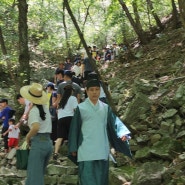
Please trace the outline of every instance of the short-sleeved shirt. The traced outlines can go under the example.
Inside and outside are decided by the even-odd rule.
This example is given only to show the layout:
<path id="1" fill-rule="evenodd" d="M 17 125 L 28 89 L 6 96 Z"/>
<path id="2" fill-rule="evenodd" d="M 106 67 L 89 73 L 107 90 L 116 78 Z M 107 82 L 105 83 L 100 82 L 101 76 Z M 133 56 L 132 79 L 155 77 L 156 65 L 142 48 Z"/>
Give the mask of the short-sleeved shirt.
<path id="1" fill-rule="evenodd" d="M 76 72 L 75 73 L 75 76 L 79 76 L 81 73 L 81 67 L 76 65 L 74 65 L 72 69 L 72 71 Z"/>
<path id="2" fill-rule="evenodd" d="M 92 51 L 92 57 L 95 58 L 97 57 L 97 51 Z"/>
<path id="3" fill-rule="evenodd" d="M 51 116 L 49 111 L 49 107 L 48 109 L 47 105 L 43 105 L 44 111 L 46 114 L 46 119 L 44 120 L 42 120 L 39 113 L 39 109 L 34 105 L 30 111 L 29 113 L 28 122 L 29 127 L 31 128 L 33 123 L 38 123 L 40 124 L 40 128 L 38 132 L 39 133 L 51 133 L 52 124 L 51 121 Z"/>
<path id="4" fill-rule="evenodd" d="M 25 105 L 24 114 L 27 114 L 30 108 L 30 106 L 31 102 L 29 100 L 25 99 Z"/>
<path id="5" fill-rule="evenodd" d="M 53 97 L 57 98 L 57 94 L 56 91 L 52 91 L 51 93 L 47 93 L 48 99 L 48 107 L 52 106 L 52 99 Z"/>
<path id="6" fill-rule="evenodd" d="M 64 80 L 57 80 L 56 86 L 58 89 L 59 84 L 64 82 Z"/>
<path id="7" fill-rule="evenodd" d="M 63 95 L 64 91 L 64 87 L 67 85 L 72 85 L 73 89 L 74 89 L 73 96 L 77 97 L 78 94 L 82 95 L 81 94 L 81 87 L 77 84 L 74 82 L 70 81 L 67 81 L 60 83 L 57 90 L 57 94 Z"/>
<path id="8" fill-rule="evenodd" d="M 18 139 L 19 137 L 20 129 L 19 128 L 15 128 L 15 126 L 14 125 L 10 125 L 9 128 L 10 129 L 12 130 L 10 132 L 9 130 L 8 138 L 14 138 Z"/>
<path id="9" fill-rule="evenodd" d="M 58 109 L 58 119 L 65 117 L 72 116 L 74 115 L 74 109 L 77 107 L 78 103 L 77 98 L 73 96 L 70 96 L 63 110 L 62 108 Z"/>

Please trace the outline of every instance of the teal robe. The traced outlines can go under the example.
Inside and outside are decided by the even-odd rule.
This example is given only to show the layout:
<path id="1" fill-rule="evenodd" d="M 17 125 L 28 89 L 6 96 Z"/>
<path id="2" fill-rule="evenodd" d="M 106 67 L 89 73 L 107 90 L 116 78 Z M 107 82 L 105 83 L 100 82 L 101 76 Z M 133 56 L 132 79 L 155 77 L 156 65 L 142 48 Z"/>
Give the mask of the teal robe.
<path id="1" fill-rule="evenodd" d="M 107 131 L 108 137 L 111 147 L 112 147 L 117 151 L 122 153 L 131 158 L 132 156 L 129 146 L 129 145 L 128 141 L 122 141 L 120 137 L 118 137 L 121 128 L 127 135 L 129 132 L 128 130 L 125 126 L 119 119 L 112 111 L 110 107 L 108 107 L 107 127 Z M 83 137 L 81 129 L 82 123 L 79 107 L 78 106 L 73 117 L 70 128 L 69 137 L 68 149 L 69 155 L 68 157 L 74 162 L 77 164 L 77 157 L 73 157 L 71 154 L 71 152 L 77 152 L 79 147 L 81 144 L 83 140 Z"/>

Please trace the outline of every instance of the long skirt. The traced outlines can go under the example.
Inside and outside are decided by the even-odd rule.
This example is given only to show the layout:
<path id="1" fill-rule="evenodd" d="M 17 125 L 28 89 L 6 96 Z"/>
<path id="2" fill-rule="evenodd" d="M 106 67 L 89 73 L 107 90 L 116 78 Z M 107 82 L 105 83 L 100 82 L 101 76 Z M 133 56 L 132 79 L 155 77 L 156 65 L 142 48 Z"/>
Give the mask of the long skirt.
<path id="1" fill-rule="evenodd" d="M 97 160 L 93 161 L 87 161 L 79 162 L 79 184 L 82 185 L 108 185 L 108 177 L 109 165 L 109 161 L 107 160 Z"/>

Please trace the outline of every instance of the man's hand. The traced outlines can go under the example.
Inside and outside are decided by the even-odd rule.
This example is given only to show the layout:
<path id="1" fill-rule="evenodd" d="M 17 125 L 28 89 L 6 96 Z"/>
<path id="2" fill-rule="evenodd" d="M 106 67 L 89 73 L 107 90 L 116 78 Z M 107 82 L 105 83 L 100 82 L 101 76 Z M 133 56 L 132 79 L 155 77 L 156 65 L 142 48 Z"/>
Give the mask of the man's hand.
<path id="1" fill-rule="evenodd" d="M 127 139 L 126 135 L 125 137 L 124 135 L 121 139 L 122 141 L 126 141 Z"/>
<path id="2" fill-rule="evenodd" d="M 125 135 L 121 137 L 121 140 L 124 141 L 131 139 L 132 138 L 128 135 Z"/>

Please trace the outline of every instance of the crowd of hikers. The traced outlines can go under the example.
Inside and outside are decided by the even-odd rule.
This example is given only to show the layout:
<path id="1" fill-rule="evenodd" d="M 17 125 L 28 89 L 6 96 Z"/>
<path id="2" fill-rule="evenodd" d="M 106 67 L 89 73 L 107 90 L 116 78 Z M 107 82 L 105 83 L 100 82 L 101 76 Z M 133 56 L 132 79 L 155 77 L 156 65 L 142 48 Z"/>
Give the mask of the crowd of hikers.
<path id="1" fill-rule="evenodd" d="M 15 112 L 8 104 L 8 99 L 4 98 L 0 100 L 0 119 L 2 119 L 2 136 L 4 144 L 4 153 L 10 152 L 12 148 L 19 148 L 19 144 L 20 126 L 27 124 L 30 129 L 26 135 L 25 140 L 30 148 L 29 158 L 28 163 L 26 185 L 44 185 L 44 171 L 52 154 L 53 160 L 57 160 L 60 155 L 60 148 L 63 143 L 68 144 L 68 149 L 69 157 L 74 163 L 78 163 L 79 171 L 79 181 L 80 185 L 108 185 L 108 177 L 110 146 L 130 157 L 131 155 L 128 143 L 128 139 L 130 139 L 130 132 L 116 115 L 112 111 L 108 104 L 107 98 L 101 83 L 106 83 L 101 81 L 98 76 L 94 71 L 93 67 L 86 54 L 82 59 L 77 57 L 73 63 L 69 57 L 64 62 L 60 62 L 55 71 L 54 77 L 52 82 L 48 82 L 45 88 L 40 83 L 33 83 L 27 86 L 23 86 L 16 98 L 19 103 L 24 106 L 24 112 L 17 123 L 14 116 Z M 116 43 L 111 47 L 107 46 L 104 50 L 103 54 L 98 51 L 96 46 L 89 47 L 89 51 L 95 61 L 109 62 L 119 56 L 120 47 Z M 107 83 L 105 87 L 109 90 Z"/>

